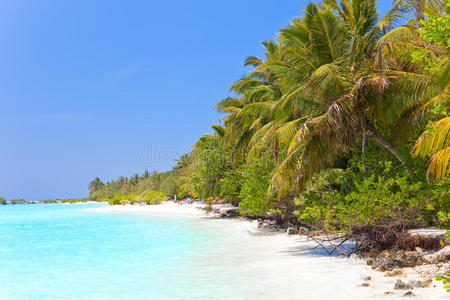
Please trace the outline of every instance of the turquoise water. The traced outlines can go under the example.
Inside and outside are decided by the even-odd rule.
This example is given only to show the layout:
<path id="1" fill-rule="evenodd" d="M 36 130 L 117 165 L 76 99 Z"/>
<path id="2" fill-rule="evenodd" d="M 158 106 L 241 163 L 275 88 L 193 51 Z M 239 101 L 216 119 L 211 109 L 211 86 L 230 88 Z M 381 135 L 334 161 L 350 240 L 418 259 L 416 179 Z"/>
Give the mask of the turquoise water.
<path id="1" fill-rule="evenodd" d="M 211 293 L 211 299 L 220 287 L 215 287 L 210 277 L 204 278 L 201 273 L 192 274 L 198 252 L 210 248 L 221 235 L 207 230 L 206 220 L 199 219 L 85 212 L 81 210 L 99 205 L 83 205 L 42 204 L 32 205 L 0 206 L 0 299 L 195 299 L 199 292 L 207 299 L 206 283 L 216 291 Z"/>
<path id="2" fill-rule="evenodd" d="M 0 206 L 0 300 L 33 299 L 174 299 L 230 299 L 234 300 L 245 299 L 366 299 L 371 294 L 370 289 L 355 289 L 367 267 L 360 261 L 318 255 L 308 250 L 311 245 L 298 242 L 295 236 L 289 238 L 284 234 L 272 236 L 253 234 L 256 225 L 245 221 L 189 217 L 154 216 L 85 211 L 102 204 L 41 204 L 31 205 Z"/>

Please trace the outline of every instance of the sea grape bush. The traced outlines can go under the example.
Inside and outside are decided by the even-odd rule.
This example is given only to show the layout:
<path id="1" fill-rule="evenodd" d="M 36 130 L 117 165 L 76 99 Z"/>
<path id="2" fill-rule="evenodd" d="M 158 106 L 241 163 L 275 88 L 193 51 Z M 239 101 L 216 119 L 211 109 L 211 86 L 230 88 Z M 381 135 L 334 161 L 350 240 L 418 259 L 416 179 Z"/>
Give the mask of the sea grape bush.
<path id="1" fill-rule="evenodd" d="M 296 214 L 301 222 L 315 229 L 337 232 L 351 233 L 355 228 L 369 225 L 389 229 L 387 228 L 403 229 L 414 224 L 425 224 L 445 227 L 450 225 L 450 181 L 446 180 L 436 183 L 426 183 L 422 181 L 412 183 L 407 172 L 401 173 L 393 169 L 390 162 L 383 162 L 384 169 L 363 178 L 356 163 L 352 166 L 342 171 L 335 183 L 331 184 L 329 178 L 321 174 L 315 176 L 305 192 L 300 194 L 296 201 L 298 207 Z"/>
<path id="2" fill-rule="evenodd" d="M 128 204 L 149 204 L 151 205 L 160 203 L 167 200 L 169 198 L 161 191 L 148 191 L 143 192 L 139 194 L 134 193 L 126 194 L 121 193 L 117 193 L 111 198 L 105 198 L 98 199 L 102 201 L 107 202 L 111 205 Z"/>

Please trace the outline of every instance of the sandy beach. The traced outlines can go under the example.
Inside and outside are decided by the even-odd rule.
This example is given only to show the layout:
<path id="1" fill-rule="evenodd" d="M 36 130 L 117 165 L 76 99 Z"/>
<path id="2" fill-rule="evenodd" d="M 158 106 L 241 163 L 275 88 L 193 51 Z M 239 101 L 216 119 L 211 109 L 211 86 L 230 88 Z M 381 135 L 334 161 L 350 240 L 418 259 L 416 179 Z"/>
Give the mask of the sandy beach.
<path id="1" fill-rule="evenodd" d="M 116 205 L 112 206 L 110 205 L 102 207 L 96 208 L 86 209 L 85 211 L 96 212 L 125 213 L 146 214 L 153 215 L 181 216 L 197 216 L 195 217 L 207 216 L 204 210 L 205 204 L 201 203 L 185 204 L 179 204 L 172 201 L 168 201 L 158 205 Z"/>
<path id="2" fill-rule="evenodd" d="M 315 278 L 317 272 L 307 269 L 316 267 L 307 265 L 313 260 L 319 265 L 329 265 L 318 273 L 325 272 L 337 281 L 336 284 L 341 285 L 345 292 L 331 291 L 328 296 L 332 299 L 403 299 L 409 290 L 398 290 L 393 288 L 398 278 L 405 282 L 412 280 L 420 280 L 420 267 L 414 268 L 405 268 L 404 273 L 398 276 L 386 277 L 384 273 L 373 270 L 361 259 L 355 256 L 349 258 L 337 257 L 330 257 L 318 249 L 310 250 L 317 245 L 313 242 L 308 240 L 306 236 L 278 233 L 262 234 L 257 227 L 257 222 L 251 222 L 243 218 L 225 219 L 214 218 L 211 231 L 216 226 L 231 226 L 238 234 L 244 234 L 248 236 L 248 243 L 246 247 L 261 256 L 261 263 L 265 264 L 264 269 L 274 269 L 274 280 L 280 281 L 280 286 L 286 285 L 286 278 L 291 280 L 297 276 L 298 268 L 310 275 L 312 281 L 317 283 L 317 288 L 327 283 L 321 282 L 320 276 Z M 206 214 L 203 209 L 205 205 L 201 203 L 187 204 L 179 204 L 169 201 L 161 204 L 141 206 L 137 205 L 128 205 L 106 206 L 97 208 L 85 209 L 89 212 L 139 214 L 145 214 L 158 216 L 211 217 L 218 215 Z M 442 283 L 434 280 L 428 288 L 415 288 L 411 290 L 415 299 L 449 299 L 449 294 L 442 288 Z M 231 208 L 227 205 L 217 205 L 213 207 L 217 210 Z M 301 299 L 315 299 L 307 297 L 308 290 L 303 289 Z M 280 265 L 284 267 L 283 272 L 279 272 Z M 302 283 L 291 282 L 293 286 Z M 343 263 L 348 267 L 342 268 Z M 309 261 L 306 266 L 304 260 Z M 286 294 L 286 299 L 291 298 Z"/>

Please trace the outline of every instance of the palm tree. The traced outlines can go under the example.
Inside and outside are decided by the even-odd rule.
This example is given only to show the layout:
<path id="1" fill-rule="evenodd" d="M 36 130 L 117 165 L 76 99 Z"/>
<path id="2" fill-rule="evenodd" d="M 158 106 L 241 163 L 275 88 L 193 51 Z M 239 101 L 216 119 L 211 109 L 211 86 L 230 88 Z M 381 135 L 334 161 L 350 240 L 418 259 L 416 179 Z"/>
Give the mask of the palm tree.
<path id="1" fill-rule="evenodd" d="M 89 190 L 91 193 L 99 190 L 105 186 L 105 184 L 101 181 L 99 177 L 96 177 L 95 179 L 90 182 L 88 186 Z"/>
<path id="2" fill-rule="evenodd" d="M 177 164 L 174 166 L 173 170 L 176 171 L 181 171 L 185 169 L 189 166 L 190 162 L 190 158 L 188 154 L 184 154 L 177 160 Z"/>
<path id="3" fill-rule="evenodd" d="M 300 191 L 313 174 L 320 170 L 331 167 L 335 160 L 360 143 L 364 157 L 367 140 L 371 140 L 387 150 L 406 167 L 406 161 L 389 139 L 380 134 L 380 129 L 396 128 L 390 139 L 411 134 L 418 127 L 418 123 L 406 132 L 398 126 L 412 110 L 423 105 L 424 98 L 443 97 L 442 90 L 446 88 L 448 78 L 443 71 L 441 78 L 433 78 L 423 73 L 419 66 L 411 61 L 411 54 L 407 51 L 410 41 L 418 38 L 417 24 L 409 24 L 393 29 L 395 24 L 409 12 L 414 11 L 418 19 L 423 12 L 439 6 L 440 1 L 419 2 L 411 1 L 396 1 L 390 11 L 379 20 L 375 0 L 324 0 L 322 4 L 308 4 L 302 17 L 294 20 L 291 25 L 280 31 L 278 43 L 270 41 L 265 43 L 266 51 L 264 59 L 249 57 L 245 64 L 254 66 L 255 70 L 235 83 L 231 88 L 239 97 L 223 99 L 216 107 L 221 111 L 229 114 L 224 117 L 226 141 L 242 153 L 253 152 L 267 145 L 274 150 L 274 159 L 278 158 L 278 149 L 287 148 L 287 157 L 283 159 L 273 173 L 274 189 L 282 196 Z"/>
<path id="4" fill-rule="evenodd" d="M 392 28 L 394 24 L 406 13 L 407 9 L 403 2 L 397 3 L 384 17 L 377 21 L 376 1 L 346 1 L 326 0 L 323 6 L 315 4 L 308 5 L 304 18 L 293 22 L 291 26 L 281 31 L 281 37 L 287 45 L 288 51 L 293 54 L 289 59 L 309 62 L 305 78 L 294 83 L 291 92 L 284 95 L 284 106 L 288 106 L 294 99 L 305 107 L 305 103 L 313 103 L 317 105 L 309 105 L 308 120 L 302 124 L 306 114 L 291 115 L 291 123 L 299 127 L 294 136 L 290 139 L 287 158 L 278 166 L 274 173 L 276 188 L 281 195 L 285 194 L 294 187 L 297 191 L 301 190 L 312 175 L 319 170 L 330 167 L 337 158 L 355 146 L 358 141 L 362 141 L 363 154 L 367 138 L 371 139 L 392 153 L 402 164 L 406 164 L 394 145 L 381 135 L 376 128 L 379 122 L 383 123 L 387 119 L 386 108 L 383 103 L 389 102 L 395 106 L 389 97 L 393 82 L 387 74 L 383 56 L 385 46 L 381 41 Z M 292 69 L 282 73 L 290 75 L 296 71 Z M 404 107 L 390 107 L 397 112 Z"/>
<path id="5" fill-rule="evenodd" d="M 274 73 L 270 68 L 264 68 L 264 62 L 260 59 L 251 55 L 246 60 L 244 65 L 257 68 L 233 84 L 231 88 L 232 92 L 236 93 L 238 97 L 234 98 L 227 98 L 219 102 L 215 107 L 221 112 L 229 114 L 223 118 L 225 127 L 224 135 L 228 145 L 232 145 L 234 149 L 233 156 L 236 160 L 243 159 L 249 149 L 249 145 L 253 145 L 254 138 L 255 133 L 262 129 L 267 128 L 274 118 L 274 110 L 281 95 L 281 91 Z M 270 40 L 263 43 L 266 50 L 265 57 L 276 57 L 282 54 L 282 46 Z M 276 143 L 272 143 L 274 150 L 274 156 L 277 157 L 277 147 Z"/>
<path id="6" fill-rule="evenodd" d="M 145 179 L 149 178 L 150 176 L 150 172 L 147 170 L 145 170 L 141 177 Z"/>
<path id="7" fill-rule="evenodd" d="M 139 180 L 139 174 L 135 173 L 137 174 L 135 174 L 131 177 L 130 177 L 129 181 L 131 185 L 135 185 L 138 184 Z"/>
<path id="8" fill-rule="evenodd" d="M 438 14 L 445 10 L 446 4 L 446 0 L 406 0 L 405 3 L 414 15 L 416 20 L 422 20 L 425 18 L 425 14 Z M 401 1 L 397 0 L 393 0 L 394 5 Z"/>

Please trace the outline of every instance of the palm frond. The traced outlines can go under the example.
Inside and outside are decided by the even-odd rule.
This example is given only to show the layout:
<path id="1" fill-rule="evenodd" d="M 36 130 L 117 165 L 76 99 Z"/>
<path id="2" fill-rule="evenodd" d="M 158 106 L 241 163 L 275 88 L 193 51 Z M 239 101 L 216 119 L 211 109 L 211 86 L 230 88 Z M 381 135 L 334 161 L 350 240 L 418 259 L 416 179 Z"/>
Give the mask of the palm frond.
<path id="1" fill-rule="evenodd" d="M 264 63 L 263 62 L 260 58 L 259 58 L 255 56 L 251 56 L 247 57 L 244 63 L 244 66 L 252 66 L 257 67 Z"/>
<path id="2" fill-rule="evenodd" d="M 216 124 L 212 125 L 211 127 L 218 136 L 223 137 L 225 136 L 225 128 L 223 126 Z"/>
<path id="3" fill-rule="evenodd" d="M 224 109 L 231 107 L 242 108 L 245 104 L 242 98 L 234 98 L 228 97 L 218 102 L 214 107 L 215 108 L 220 112 L 224 112 Z"/>
<path id="4" fill-rule="evenodd" d="M 448 175 L 450 174 L 450 167 L 449 163 L 450 159 L 450 147 L 447 147 L 433 155 L 430 161 L 429 167 L 427 171 L 427 178 L 430 180 L 440 179 L 444 178 Z"/>
<path id="5" fill-rule="evenodd" d="M 433 155 L 439 151 L 449 146 L 450 146 L 450 117 L 447 117 L 433 123 L 431 129 L 425 132 L 420 136 L 415 145 L 413 149 L 413 153 L 418 156 L 423 157 Z"/>

